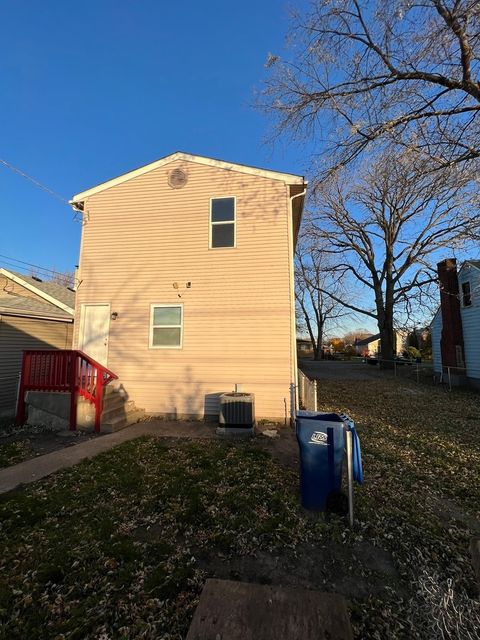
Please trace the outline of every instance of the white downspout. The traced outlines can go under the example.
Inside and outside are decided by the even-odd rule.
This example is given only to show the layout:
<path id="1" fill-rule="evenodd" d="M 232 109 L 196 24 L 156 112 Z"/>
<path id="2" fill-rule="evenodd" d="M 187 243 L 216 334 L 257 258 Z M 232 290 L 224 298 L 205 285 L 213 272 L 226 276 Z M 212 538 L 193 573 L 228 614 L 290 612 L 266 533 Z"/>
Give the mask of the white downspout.
<path id="1" fill-rule="evenodd" d="M 294 259 L 295 252 L 293 234 L 293 199 L 305 196 L 307 191 L 306 186 L 303 191 L 299 193 L 289 197 L 289 222 L 288 226 L 289 234 L 289 245 L 291 254 L 290 267 L 290 289 L 291 311 L 290 334 L 291 332 L 291 368 L 294 368 L 291 372 L 291 383 L 295 388 L 295 407 L 291 407 L 291 414 L 292 418 L 298 407 L 298 381 L 296 341 L 296 324 L 295 301 Z M 291 399 L 294 394 L 291 394 Z"/>

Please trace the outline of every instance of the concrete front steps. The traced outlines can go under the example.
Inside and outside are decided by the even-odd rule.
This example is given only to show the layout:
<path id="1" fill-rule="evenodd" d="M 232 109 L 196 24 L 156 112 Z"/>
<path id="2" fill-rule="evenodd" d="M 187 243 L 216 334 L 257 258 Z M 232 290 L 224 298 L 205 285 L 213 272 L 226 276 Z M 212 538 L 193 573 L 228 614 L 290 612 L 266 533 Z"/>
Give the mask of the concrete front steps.
<path id="1" fill-rule="evenodd" d="M 41 425 L 50 426 L 56 429 L 69 430 L 70 400 L 70 393 L 29 391 L 26 395 L 27 422 L 32 425 Z M 100 426 L 100 433 L 113 433 L 139 421 L 145 416 L 145 411 L 136 407 L 135 403 L 129 399 L 122 386 L 117 387 L 109 385 L 105 388 L 103 408 Z M 83 398 L 79 397 L 77 405 L 77 429 L 90 432 L 94 430 L 95 416 L 95 406 Z"/>
<path id="2" fill-rule="evenodd" d="M 145 415 L 144 409 L 139 409 L 132 400 L 129 400 L 121 388 L 110 385 L 105 388 L 104 400 L 100 431 L 104 433 L 112 433 L 120 430 L 132 424 L 139 422 Z"/>

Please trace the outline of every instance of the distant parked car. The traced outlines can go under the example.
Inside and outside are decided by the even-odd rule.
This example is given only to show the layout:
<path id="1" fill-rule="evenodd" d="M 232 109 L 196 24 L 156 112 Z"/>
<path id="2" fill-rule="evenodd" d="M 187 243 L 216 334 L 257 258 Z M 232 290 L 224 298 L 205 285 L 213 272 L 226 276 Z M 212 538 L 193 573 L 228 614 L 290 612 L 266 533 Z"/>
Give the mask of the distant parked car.
<path id="1" fill-rule="evenodd" d="M 394 358 L 394 359 L 397 365 L 401 365 L 399 366 L 406 365 L 411 366 L 413 362 L 411 359 L 399 356 L 398 356 Z"/>

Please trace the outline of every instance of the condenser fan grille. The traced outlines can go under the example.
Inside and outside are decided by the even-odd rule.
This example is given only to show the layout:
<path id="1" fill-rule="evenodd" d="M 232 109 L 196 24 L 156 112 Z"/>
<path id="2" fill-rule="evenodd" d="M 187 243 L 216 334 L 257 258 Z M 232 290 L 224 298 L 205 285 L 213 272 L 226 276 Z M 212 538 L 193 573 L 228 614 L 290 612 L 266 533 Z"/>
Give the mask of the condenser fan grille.
<path id="1" fill-rule="evenodd" d="M 168 178 L 169 185 L 173 188 L 177 189 L 183 187 L 187 183 L 188 177 L 186 172 L 182 169 L 176 168 L 169 173 Z"/>

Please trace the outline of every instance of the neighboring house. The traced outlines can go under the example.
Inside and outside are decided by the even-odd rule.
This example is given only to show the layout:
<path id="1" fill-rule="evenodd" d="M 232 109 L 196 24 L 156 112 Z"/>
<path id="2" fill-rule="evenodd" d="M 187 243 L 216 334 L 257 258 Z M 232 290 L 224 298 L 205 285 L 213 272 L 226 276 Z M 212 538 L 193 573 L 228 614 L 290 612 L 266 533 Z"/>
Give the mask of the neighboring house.
<path id="1" fill-rule="evenodd" d="M 381 355 L 381 345 L 380 334 L 374 334 L 362 339 L 355 339 L 353 346 L 357 354 L 364 356 L 372 356 L 377 357 Z M 404 347 L 404 338 L 403 334 L 396 330 L 395 335 L 395 345 L 396 343 L 395 351 L 396 355 L 401 355 Z"/>
<path id="2" fill-rule="evenodd" d="M 62 285 L 17 273 L 0 267 L 0 416 L 14 416 L 19 374 L 24 350 L 69 349 L 72 344 L 75 297 L 74 291 Z"/>
<path id="3" fill-rule="evenodd" d="M 366 356 L 368 355 L 373 356 L 377 356 L 379 352 L 380 348 L 380 334 L 376 334 L 360 339 L 356 339 L 353 344 L 354 349 L 358 355 Z"/>
<path id="4" fill-rule="evenodd" d="M 438 263 L 438 271 L 440 286 L 440 306 L 435 315 L 430 326 L 432 335 L 432 353 L 435 373 L 453 375 L 453 382 L 468 382 L 475 386 L 480 386 L 480 261 L 466 260 L 457 273 L 456 259 L 449 259 Z"/>
<path id="5" fill-rule="evenodd" d="M 297 338 L 296 342 L 297 346 L 297 356 L 300 358 L 308 358 L 312 357 L 313 353 L 313 347 L 311 339 Z"/>
<path id="6" fill-rule="evenodd" d="M 296 382 L 296 339 L 293 258 L 306 190 L 303 177 L 181 153 L 176 153 L 75 195 L 70 204 L 83 215 L 74 344 L 119 376 L 118 383 L 130 399 L 149 413 L 173 417 L 218 418 L 219 395 L 241 385 L 242 391 L 255 393 L 256 417 L 284 420 L 289 413 L 290 385 Z"/>

